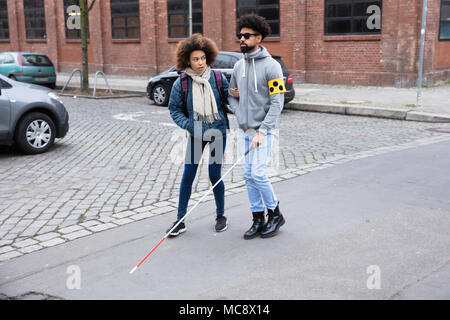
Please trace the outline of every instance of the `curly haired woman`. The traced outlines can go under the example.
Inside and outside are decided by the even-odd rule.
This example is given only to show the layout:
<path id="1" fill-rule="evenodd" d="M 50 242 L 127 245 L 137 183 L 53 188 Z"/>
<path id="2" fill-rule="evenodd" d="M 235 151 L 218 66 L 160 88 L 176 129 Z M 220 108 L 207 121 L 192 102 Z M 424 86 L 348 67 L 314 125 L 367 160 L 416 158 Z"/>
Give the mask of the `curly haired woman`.
<path id="1" fill-rule="evenodd" d="M 177 70 L 185 70 L 185 75 L 181 75 L 173 84 L 168 107 L 173 120 L 179 127 L 188 131 L 189 135 L 186 150 L 184 169 L 180 187 L 177 219 L 167 231 L 168 233 L 185 215 L 192 190 L 192 186 L 204 148 L 209 144 L 210 153 L 209 158 L 209 177 L 212 185 L 220 180 L 223 157 L 226 143 L 226 136 L 228 123 L 223 105 L 227 102 L 228 94 L 228 83 L 226 78 L 221 74 L 216 75 L 210 66 L 215 60 L 218 53 L 217 45 L 211 40 L 199 34 L 193 34 L 192 36 L 178 43 L 176 51 L 176 64 Z M 218 233 L 227 229 L 227 220 L 224 214 L 225 187 L 222 180 L 213 190 L 216 206 L 216 222 L 215 229 Z M 169 235 L 173 237 L 187 231 L 183 220 Z M 222 90 L 219 92 L 217 75 L 222 83 Z"/>

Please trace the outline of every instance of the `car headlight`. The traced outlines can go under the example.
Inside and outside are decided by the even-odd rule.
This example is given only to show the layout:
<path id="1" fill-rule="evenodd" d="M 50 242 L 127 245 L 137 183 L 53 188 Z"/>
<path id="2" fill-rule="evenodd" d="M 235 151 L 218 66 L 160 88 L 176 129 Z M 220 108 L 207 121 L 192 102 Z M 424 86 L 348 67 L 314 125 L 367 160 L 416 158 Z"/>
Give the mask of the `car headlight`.
<path id="1" fill-rule="evenodd" d="M 53 99 L 58 101 L 59 102 L 63 104 L 63 102 L 60 97 L 60 96 L 53 92 L 48 92 L 48 96 Z"/>

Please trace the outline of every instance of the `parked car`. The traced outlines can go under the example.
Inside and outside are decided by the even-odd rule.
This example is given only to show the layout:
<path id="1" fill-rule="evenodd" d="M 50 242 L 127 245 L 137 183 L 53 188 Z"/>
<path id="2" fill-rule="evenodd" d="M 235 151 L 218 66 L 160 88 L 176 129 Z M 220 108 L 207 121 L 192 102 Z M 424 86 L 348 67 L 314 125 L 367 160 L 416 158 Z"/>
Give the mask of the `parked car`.
<path id="1" fill-rule="evenodd" d="M 15 143 L 20 151 L 26 154 L 36 154 L 45 152 L 53 145 L 55 138 L 63 138 L 69 130 L 69 115 L 58 95 L 50 89 L 42 86 L 15 81 L 0 74 L 0 144 L 7 145 L 11 145 Z"/>
<path id="2" fill-rule="evenodd" d="M 55 68 L 52 62 L 45 54 L 25 52 L 2 52 L 0 55 L 0 74 L 17 81 L 49 86 L 50 88 L 54 89 L 56 85 L 56 77 Z"/>
<path id="3" fill-rule="evenodd" d="M 181 72 L 176 70 L 175 65 L 169 69 L 160 73 L 154 77 L 150 78 L 147 87 L 147 95 L 150 100 L 154 101 L 155 104 L 161 106 L 168 105 L 170 94 L 173 84 Z M 243 56 L 241 52 L 220 51 L 212 68 L 220 70 L 226 77 L 228 81 L 230 81 L 235 63 L 239 61 Z M 295 91 L 293 85 L 293 79 L 290 72 L 284 63 L 280 56 L 271 55 L 275 60 L 279 62 L 282 68 L 285 85 L 287 91 L 284 96 L 284 103 L 290 102 L 295 96 Z"/>

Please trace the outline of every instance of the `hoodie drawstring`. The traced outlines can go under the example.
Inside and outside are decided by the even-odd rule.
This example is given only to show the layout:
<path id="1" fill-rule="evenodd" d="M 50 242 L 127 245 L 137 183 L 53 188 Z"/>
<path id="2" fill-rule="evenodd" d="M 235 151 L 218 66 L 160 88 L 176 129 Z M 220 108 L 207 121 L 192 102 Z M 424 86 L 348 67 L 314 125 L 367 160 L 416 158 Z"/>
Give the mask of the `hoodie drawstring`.
<path id="1" fill-rule="evenodd" d="M 255 67 L 255 60 L 253 57 L 252 62 L 253 62 L 254 76 L 255 92 L 258 93 L 257 86 L 256 68 Z"/>
<path id="2" fill-rule="evenodd" d="M 258 93 L 257 84 L 257 80 L 255 64 L 255 59 L 253 58 L 252 57 L 252 61 L 254 73 L 254 78 L 255 92 Z M 246 59 L 244 59 L 243 64 L 243 72 L 242 77 L 245 78 L 246 76 L 245 65 L 246 67 Z"/>

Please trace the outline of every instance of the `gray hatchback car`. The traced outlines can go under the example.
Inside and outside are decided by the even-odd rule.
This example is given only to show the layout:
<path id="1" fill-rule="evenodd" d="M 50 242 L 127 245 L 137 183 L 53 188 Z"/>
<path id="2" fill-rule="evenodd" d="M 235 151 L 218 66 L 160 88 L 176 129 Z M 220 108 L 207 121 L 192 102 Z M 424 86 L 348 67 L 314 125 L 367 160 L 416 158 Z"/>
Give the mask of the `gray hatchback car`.
<path id="1" fill-rule="evenodd" d="M 36 85 L 19 82 L 10 79 L 0 74 L 0 144 L 9 145 L 15 144 L 22 153 L 29 154 L 36 154 L 45 152 L 53 145 L 55 138 L 63 138 L 69 130 L 69 115 L 58 95 L 48 88 Z"/>

